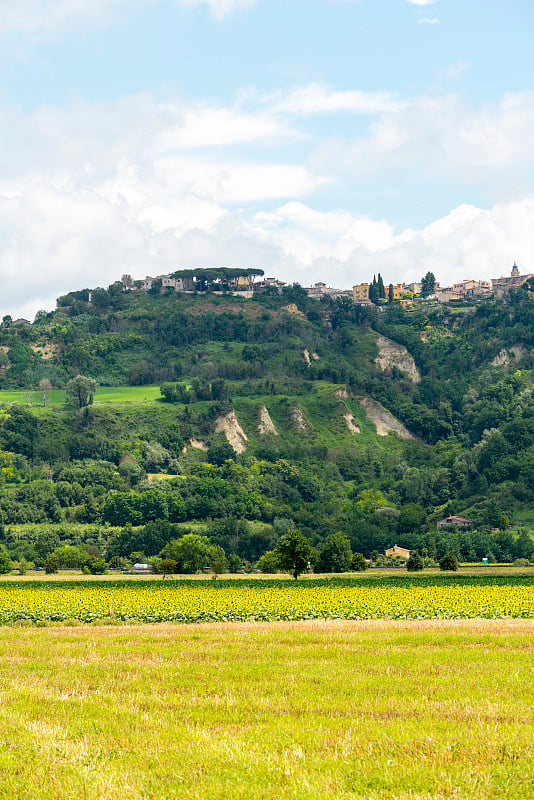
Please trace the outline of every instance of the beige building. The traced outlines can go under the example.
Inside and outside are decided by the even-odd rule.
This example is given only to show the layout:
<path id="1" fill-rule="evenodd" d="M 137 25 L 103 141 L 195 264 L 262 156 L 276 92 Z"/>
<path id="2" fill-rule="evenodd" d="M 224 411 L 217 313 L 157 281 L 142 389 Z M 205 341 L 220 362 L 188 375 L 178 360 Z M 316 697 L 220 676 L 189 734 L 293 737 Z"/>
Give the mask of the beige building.
<path id="1" fill-rule="evenodd" d="M 187 291 L 191 291 L 193 288 L 193 279 L 190 277 L 174 277 L 172 273 L 164 275 L 160 275 L 155 278 L 147 275 L 143 283 L 143 288 L 146 292 L 152 288 L 154 281 L 161 280 L 161 285 L 162 289 L 173 288 L 176 292 Z"/>
<path id="2" fill-rule="evenodd" d="M 353 286 L 352 292 L 353 296 L 353 301 L 356 302 L 363 300 L 369 300 L 369 290 L 370 286 L 369 283 L 361 283 L 363 284 Z"/>
<path id="3" fill-rule="evenodd" d="M 392 557 L 409 558 L 411 551 L 405 548 L 404 548 L 397 545 L 384 551 L 387 557 Z"/>
<path id="4" fill-rule="evenodd" d="M 512 289 L 517 288 L 522 285 L 525 281 L 534 276 L 533 273 L 530 273 L 521 275 L 518 267 L 516 263 L 514 263 L 510 277 L 502 277 L 490 280 L 496 297 L 502 297 Z"/>
<path id="5" fill-rule="evenodd" d="M 465 279 L 457 283 L 453 284 L 452 289 L 457 292 L 459 292 L 464 295 L 469 295 L 491 293 L 492 289 L 491 283 L 488 281 L 478 281 L 471 279 Z"/>

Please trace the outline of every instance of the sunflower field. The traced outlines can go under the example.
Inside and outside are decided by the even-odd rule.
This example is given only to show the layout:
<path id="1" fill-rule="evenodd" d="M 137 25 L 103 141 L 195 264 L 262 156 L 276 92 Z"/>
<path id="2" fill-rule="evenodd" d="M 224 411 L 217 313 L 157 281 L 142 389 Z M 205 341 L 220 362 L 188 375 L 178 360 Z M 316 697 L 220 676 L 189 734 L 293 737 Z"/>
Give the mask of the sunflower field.
<path id="1" fill-rule="evenodd" d="M 259 581 L 206 580 L 177 581 L 39 582 L 0 582 L 0 625 L 26 620 L 30 623 L 63 622 L 69 620 L 88 623 L 99 619 L 141 623 L 167 622 L 190 623 L 232 621 L 285 621 L 315 619 L 424 619 L 493 618 L 534 618 L 534 585 L 530 576 L 524 579 L 418 580 L 395 579 L 372 581 L 339 579 L 290 582 L 285 580 Z"/>

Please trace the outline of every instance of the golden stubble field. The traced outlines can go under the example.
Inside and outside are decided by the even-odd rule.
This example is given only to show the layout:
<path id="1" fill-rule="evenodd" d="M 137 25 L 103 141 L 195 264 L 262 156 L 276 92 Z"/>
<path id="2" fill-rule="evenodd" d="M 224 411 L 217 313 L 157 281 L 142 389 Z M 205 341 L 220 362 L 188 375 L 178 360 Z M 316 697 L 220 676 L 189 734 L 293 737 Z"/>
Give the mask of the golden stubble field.
<path id="1" fill-rule="evenodd" d="M 534 620 L 322 621 L 305 622 L 190 625 L 95 626 L 0 629 L 0 798 L 39 799 L 239 798 L 526 798 L 534 792 L 534 710 L 532 682 L 534 659 Z"/>

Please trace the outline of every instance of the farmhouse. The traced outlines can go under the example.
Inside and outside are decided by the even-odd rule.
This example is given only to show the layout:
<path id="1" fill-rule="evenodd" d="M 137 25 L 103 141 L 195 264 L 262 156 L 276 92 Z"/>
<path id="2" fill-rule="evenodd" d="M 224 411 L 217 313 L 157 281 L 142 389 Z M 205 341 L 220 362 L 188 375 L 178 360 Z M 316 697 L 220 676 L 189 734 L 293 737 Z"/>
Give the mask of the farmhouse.
<path id="1" fill-rule="evenodd" d="M 389 557 L 394 557 L 409 558 L 411 551 L 405 548 L 396 545 L 393 547 L 385 550 L 385 555 Z"/>
<path id="2" fill-rule="evenodd" d="M 439 530 L 445 526 L 449 525 L 453 525 L 457 527 L 466 527 L 471 525 L 471 521 L 465 518 L 458 516 L 451 515 L 437 522 L 437 529 Z"/>

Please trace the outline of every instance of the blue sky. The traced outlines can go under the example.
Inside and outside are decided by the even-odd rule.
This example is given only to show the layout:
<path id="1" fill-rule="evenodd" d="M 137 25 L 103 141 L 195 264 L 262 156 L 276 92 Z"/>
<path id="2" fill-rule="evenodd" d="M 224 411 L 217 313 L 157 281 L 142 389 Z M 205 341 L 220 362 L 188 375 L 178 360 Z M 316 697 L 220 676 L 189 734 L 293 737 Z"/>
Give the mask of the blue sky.
<path id="1" fill-rule="evenodd" d="M 16 4 L 0 0 L 0 131 L 4 168 L 0 174 L 0 268 L 4 292 L 1 312 L 32 317 L 37 309 L 53 307 L 55 297 L 66 290 L 108 284 L 128 271 L 137 278 L 190 266 L 256 266 L 275 276 L 307 284 L 320 279 L 344 289 L 381 271 L 387 281 L 414 280 L 431 268 L 443 285 L 464 277 L 490 278 L 508 272 L 514 259 L 527 271 L 534 271 L 534 169 L 533 5 L 523 0 L 284 0 L 19 0 Z"/>

